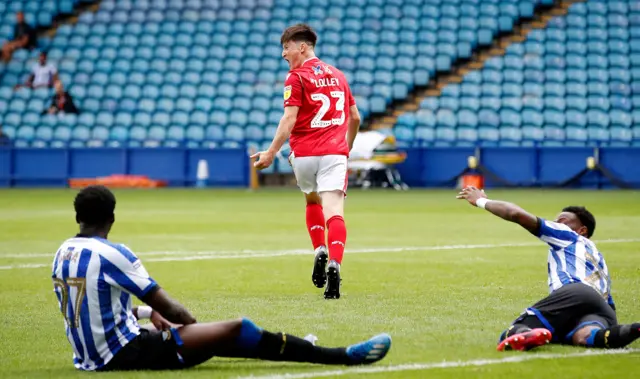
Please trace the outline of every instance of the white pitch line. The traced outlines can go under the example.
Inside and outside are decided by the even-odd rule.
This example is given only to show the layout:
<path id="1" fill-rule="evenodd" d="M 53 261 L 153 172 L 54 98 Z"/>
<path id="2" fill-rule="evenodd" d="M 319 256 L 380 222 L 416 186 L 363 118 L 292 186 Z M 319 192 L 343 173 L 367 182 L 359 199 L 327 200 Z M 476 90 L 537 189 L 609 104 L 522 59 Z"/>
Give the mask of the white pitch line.
<path id="1" fill-rule="evenodd" d="M 138 253 L 140 257 L 159 255 L 163 257 L 149 258 L 144 259 L 145 262 L 166 262 L 229 259 L 267 258 L 274 257 L 298 255 L 308 255 L 312 252 L 308 249 L 295 249 L 293 250 L 250 250 L 228 251 L 178 252 L 156 252 Z M 403 247 L 364 248 L 354 249 L 347 249 L 346 253 L 351 254 L 382 253 L 397 252 L 426 251 L 457 250 L 480 249 L 512 247 L 520 247 L 545 246 L 539 242 L 522 243 L 486 244 L 460 245 L 411 246 Z M 0 270 L 5 270 L 27 268 L 40 268 L 50 266 L 50 263 L 43 264 L 36 263 L 32 264 L 21 264 L 0 266 Z M 608 240 L 593 241 L 601 244 L 614 243 L 619 243 L 640 242 L 640 239 L 610 239 Z M 43 254 L 43 257 L 53 258 L 53 254 Z M 23 257 L 33 257 L 37 254 L 27 254 Z M 19 254 L 14 254 L 10 256 L 19 259 Z M 9 255 L 0 256 L 0 259 L 9 257 Z"/>
<path id="2" fill-rule="evenodd" d="M 480 366 L 495 365 L 511 363 L 517 363 L 535 360 L 577 358 L 595 356 L 631 354 L 640 351 L 639 349 L 621 349 L 619 350 L 588 350 L 577 353 L 560 354 L 547 353 L 533 354 L 521 353 L 521 355 L 514 355 L 499 359 L 483 359 L 464 361 L 450 361 L 427 363 L 419 363 L 383 366 L 373 366 L 339 370 L 320 371 L 301 373 L 290 373 L 270 375 L 237 377 L 237 379 L 301 379 L 348 375 L 353 374 L 366 374 L 388 372 L 415 371 L 439 369 L 459 368 L 473 366 Z"/>

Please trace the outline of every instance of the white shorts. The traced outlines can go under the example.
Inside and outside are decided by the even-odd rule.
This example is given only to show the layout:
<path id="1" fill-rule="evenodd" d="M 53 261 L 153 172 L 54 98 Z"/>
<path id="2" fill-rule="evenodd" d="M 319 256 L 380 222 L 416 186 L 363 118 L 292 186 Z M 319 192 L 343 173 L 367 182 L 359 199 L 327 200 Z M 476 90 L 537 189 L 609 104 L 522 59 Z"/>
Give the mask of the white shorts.
<path id="1" fill-rule="evenodd" d="M 339 191 L 346 192 L 348 182 L 347 171 L 347 157 L 343 155 L 336 155 L 295 157 L 292 153 L 289 158 L 299 187 L 303 193 Z"/>

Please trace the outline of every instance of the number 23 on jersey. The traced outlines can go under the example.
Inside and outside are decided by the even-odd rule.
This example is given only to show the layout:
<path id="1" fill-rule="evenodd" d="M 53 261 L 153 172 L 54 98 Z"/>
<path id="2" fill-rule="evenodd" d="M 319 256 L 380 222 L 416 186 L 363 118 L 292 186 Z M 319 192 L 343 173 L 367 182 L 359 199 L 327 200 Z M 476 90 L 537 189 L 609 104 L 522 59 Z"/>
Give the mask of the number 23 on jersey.
<path id="1" fill-rule="evenodd" d="M 316 115 L 311 122 L 311 128 L 323 128 L 335 125 L 342 125 L 345 121 L 345 114 L 344 110 L 345 100 L 345 95 L 343 91 L 330 91 L 330 97 L 322 93 L 317 93 L 311 94 L 311 99 L 317 102 L 321 102 L 321 106 Z M 334 115 L 339 112 L 339 116 L 328 120 L 322 120 L 329 111 Z M 335 112 L 331 111 L 332 99 L 336 99 L 335 106 Z"/>

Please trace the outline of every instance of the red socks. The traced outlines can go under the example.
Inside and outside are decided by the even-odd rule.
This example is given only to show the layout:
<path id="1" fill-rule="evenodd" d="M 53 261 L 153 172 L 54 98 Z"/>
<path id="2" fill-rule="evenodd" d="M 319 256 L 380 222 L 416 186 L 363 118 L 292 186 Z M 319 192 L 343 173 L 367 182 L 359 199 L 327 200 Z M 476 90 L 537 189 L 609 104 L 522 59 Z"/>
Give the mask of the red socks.
<path id="1" fill-rule="evenodd" d="M 316 249 L 321 246 L 326 246 L 325 237 L 325 222 L 324 218 L 323 209 L 320 204 L 308 204 L 306 207 L 306 222 L 308 230 L 314 249 Z"/>
<path id="2" fill-rule="evenodd" d="M 333 216 L 325 223 L 328 230 L 328 241 L 329 259 L 334 260 L 341 264 L 344 253 L 347 233 L 345 223 L 343 217 L 339 216 Z M 308 204 L 306 207 L 306 221 L 308 230 L 314 249 L 316 249 L 321 246 L 326 246 L 325 237 L 325 226 L 323 210 L 322 206 L 318 204 Z"/>
<path id="3" fill-rule="evenodd" d="M 347 234 L 345 223 L 343 217 L 339 216 L 333 216 L 327 221 L 329 248 L 329 259 L 334 260 L 341 264 L 344 252 Z"/>

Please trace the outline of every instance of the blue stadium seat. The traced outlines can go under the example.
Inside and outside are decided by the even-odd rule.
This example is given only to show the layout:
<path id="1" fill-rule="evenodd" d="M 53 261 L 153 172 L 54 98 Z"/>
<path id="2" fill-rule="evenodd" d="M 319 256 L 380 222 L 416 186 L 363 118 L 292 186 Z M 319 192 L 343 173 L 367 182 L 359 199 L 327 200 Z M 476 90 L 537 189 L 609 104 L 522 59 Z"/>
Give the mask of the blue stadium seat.
<path id="1" fill-rule="evenodd" d="M 486 109 L 482 109 L 479 113 L 478 118 L 478 122 L 479 126 L 496 127 L 500 124 L 500 118 L 497 112 L 490 110 Z"/>
<path id="2" fill-rule="evenodd" d="M 414 138 L 414 134 L 413 129 L 404 127 L 395 127 L 394 130 L 394 134 L 398 142 L 411 142 Z"/>
<path id="3" fill-rule="evenodd" d="M 538 96 L 531 96 L 531 93 L 527 93 L 522 99 L 522 104 L 523 108 L 528 109 L 535 110 L 539 112 L 544 108 L 544 102 L 542 98 Z M 526 91 L 526 85 L 525 87 L 525 93 Z M 542 93 L 542 91 L 539 92 Z"/>
<path id="4" fill-rule="evenodd" d="M 496 127 L 491 127 L 481 126 L 478 130 L 478 139 L 482 146 L 497 146 L 498 142 L 500 138 L 500 130 Z"/>
<path id="5" fill-rule="evenodd" d="M 492 97 L 486 96 L 488 97 L 482 97 L 480 100 L 480 107 L 484 109 L 490 109 L 494 111 L 499 111 L 502 107 L 502 102 L 500 97 L 494 96 L 496 97 Z"/>
<path id="6" fill-rule="evenodd" d="M 397 125 L 405 127 L 413 128 L 417 125 L 417 120 L 416 116 L 412 113 L 405 113 L 401 115 L 400 115 L 397 120 Z"/>
<path id="7" fill-rule="evenodd" d="M 480 101 L 478 98 L 474 97 L 461 97 L 459 102 L 460 104 L 460 108 L 463 109 L 467 109 L 476 112 L 480 109 Z"/>
<path id="8" fill-rule="evenodd" d="M 631 114 L 623 111 L 617 110 L 612 110 L 609 114 L 611 126 L 630 128 L 633 123 L 633 119 Z"/>
<path id="9" fill-rule="evenodd" d="M 613 126 L 610 130 L 610 146 L 629 146 L 634 139 L 633 133 L 631 128 L 619 127 Z"/>
<path id="10" fill-rule="evenodd" d="M 553 126 L 562 128 L 563 127 L 564 127 L 566 121 L 565 114 L 559 111 L 550 110 L 546 110 L 543 114 L 545 122 L 545 125 Z"/>
<path id="11" fill-rule="evenodd" d="M 110 130 L 105 127 L 101 127 L 100 126 L 93 128 L 93 129 L 91 133 L 91 139 L 95 141 L 107 141 L 109 138 L 109 131 Z"/>
<path id="12" fill-rule="evenodd" d="M 185 131 L 183 127 L 179 126 L 171 125 L 167 130 L 166 134 L 166 138 L 171 141 L 177 142 L 181 142 L 185 137 Z"/>
<path id="13" fill-rule="evenodd" d="M 246 129 L 245 134 L 247 139 L 250 140 L 263 140 L 264 138 L 264 133 L 262 128 L 258 126 L 254 125 L 249 125 Z"/>
<path id="14" fill-rule="evenodd" d="M 147 129 L 143 127 L 139 126 L 133 126 L 129 131 L 129 139 L 135 141 L 141 142 L 147 139 L 148 135 L 147 134 Z M 165 128 L 153 127 L 148 131 L 152 131 L 156 133 L 160 133 L 160 135 L 149 136 L 150 139 L 156 140 L 160 140 L 164 139 Z"/>
<path id="15" fill-rule="evenodd" d="M 509 95 L 514 96 L 516 97 L 503 97 L 502 100 L 502 104 L 501 108 L 520 112 L 518 111 L 522 110 L 523 105 L 522 100 L 522 93 L 518 93 L 514 94 L 513 93 L 509 93 Z"/>
<path id="16" fill-rule="evenodd" d="M 415 117 L 417 126 L 422 127 L 422 126 L 427 127 L 434 128 L 436 125 L 436 118 L 435 114 L 432 110 L 426 109 L 422 109 L 415 113 Z"/>
<path id="17" fill-rule="evenodd" d="M 432 143 L 435 139 L 435 129 L 427 127 L 419 127 L 415 129 L 415 131 L 414 138 L 419 141 L 428 143 Z"/>
<path id="18" fill-rule="evenodd" d="M 89 140 L 91 136 L 91 131 L 88 127 L 82 126 L 76 126 L 76 127 L 72 129 L 72 134 L 71 136 L 72 140 L 78 141 L 85 142 Z"/>
<path id="19" fill-rule="evenodd" d="M 561 111 L 559 112 L 564 112 L 566 109 L 566 102 L 564 97 L 558 97 L 548 96 L 546 97 L 545 98 L 545 109 L 554 110 Z"/>
<path id="20" fill-rule="evenodd" d="M 579 146 L 584 146 L 588 139 L 588 133 L 586 128 L 582 127 L 572 126 L 571 125 L 566 128 L 565 135 L 566 140 L 568 143 L 568 145 Z"/>
<path id="21" fill-rule="evenodd" d="M 460 106 L 458 98 L 450 97 L 442 97 L 440 101 L 440 107 L 444 109 L 448 109 L 453 111 L 457 111 L 458 110 Z"/>
<path id="22" fill-rule="evenodd" d="M 575 110 L 584 112 L 586 111 L 588 107 L 588 103 L 586 97 L 569 96 L 567 97 L 566 98 L 566 108 L 570 110 L 572 109 Z"/>
<path id="23" fill-rule="evenodd" d="M 610 138 L 608 129 L 603 127 L 597 126 L 590 126 L 587 128 L 588 140 L 592 143 L 598 145 L 602 145 L 607 143 Z"/>
<path id="24" fill-rule="evenodd" d="M 224 134 L 224 138 L 227 140 L 239 142 L 243 141 L 245 137 L 245 129 L 242 127 L 235 125 L 229 125 L 225 130 Z"/>
<path id="25" fill-rule="evenodd" d="M 459 112 L 458 113 L 458 125 L 462 127 L 466 127 L 473 128 L 477 127 L 478 123 L 478 118 L 476 115 L 476 113 L 469 110 L 463 110 Z"/>
<path id="26" fill-rule="evenodd" d="M 568 127 L 572 126 L 574 127 L 585 128 L 587 125 L 587 119 L 586 115 L 582 112 L 575 110 L 569 110 L 566 114 L 567 125 Z"/>

